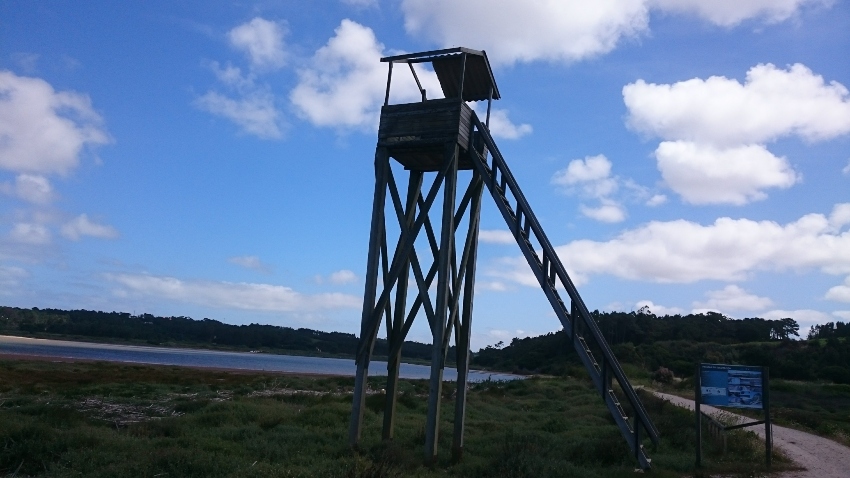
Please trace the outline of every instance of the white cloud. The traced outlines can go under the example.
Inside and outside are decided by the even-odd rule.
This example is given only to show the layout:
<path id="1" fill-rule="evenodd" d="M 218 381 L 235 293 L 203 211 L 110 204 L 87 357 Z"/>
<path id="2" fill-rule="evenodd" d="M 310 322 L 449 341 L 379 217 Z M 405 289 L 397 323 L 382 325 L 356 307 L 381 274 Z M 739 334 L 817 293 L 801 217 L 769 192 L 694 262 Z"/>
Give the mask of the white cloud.
<path id="1" fill-rule="evenodd" d="M 524 123 L 520 124 L 513 123 L 508 116 L 508 110 L 492 108 L 489 127 L 491 134 L 494 138 L 513 140 L 518 139 L 533 132 L 533 127 L 529 124 Z M 478 116 L 483 122 L 486 118 L 486 102 L 476 102 L 472 104 Z"/>
<path id="2" fill-rule="evenodd" d="M 267 264 L 261 261 L 258 256 L 236 256 L 228 258 L 228 262 L 242 267 L 264 273 L 270 273 L 272 268 Z"/>
<path id="3" fill-rule="evenodd" d="M 658 206 L 663 204 L 667 202 L 667 196 L 662 194 L 656 194 L 646 201 L 646 205 L 652 207 Z"/>
<path id="4" fill-rule="evenodd" d="M 479 242 L 498 244 L 515 244 L 516 240 L 513 235 L 509 230 L 482 230 L 479 231 Z"/>
<path id="5" fill-rule="evenodd" d="M 22 77 L 8 71 L 0 71 L 0 151 L 0 167 L 14 172 L 46 174 L 53 173 L 65 174 L 77 166 L 83 148 L 105 144 L 111 141 L 102 125 L 102 119 L 94 110 L 88 97 L 79 93 L 55 91 L 50 84 L 39 78 Z"/>
<path id="6" fill-rule="evenodd" d="M 717 25 L 728 27 L 734 26 L 748 19 L 762 19 L 768 23 L 777 23 L 788 19 L 799 12 L 804 6 L 815 5 L 831 5 L 834 0 L 714 0 L 710 1 L 700 0 L 649 0 L 651 6 L 665 11 L 695 14 Z"/>
<path id="7" fill-rule="evenodd" d="M 655 152 L 659 168 L 668 185 L 687 201 L 695 204 L 716 203 L 742 204 L 765 197 L 764 188 L 788 188 L 799 179 L 786 160 L 770 153 L 763 144 L 783 137 L 796 136 L 808 141 L 827 140 L 850 132 L 850 94 L 844 86 L 834 81 L 828 84 L 804 65 L 796 64 L 782 70 L 771 64 L 760 64 L 750 69 L 743 84 L 734 79 L 716 76 L 704 80 L 697 78 L 672 84 L 650 84 L 641 80 L 623 87 L 624 100 L 629 112 L 627 123 L 635 130 L 664 139 Z"/>
<path id="8" fill-rule="evenodd" d="M 829 225 L 837 231 L 850 224 L 850 203 L 843 203 L 835 205 L 829 217 Z"/>
<path id="9" fill-rule="evenodd" d="M 626 213 L 623 207 L 615 201 L 603 200 L 603 203 L 597 207 L 589 207 L 584 204 L 580 205 L 580 211 L 586 216 L 601 222 L 612 223 L 622 222 L 626 217 Z"/>
<path id="10" fill-rule="evenodd" d="M 763 310 L 773 305 L 773 303 L 769 298 L 757 296 L 749 293 L 737 285 L 727 285 L 724 289 L 706 292 L 708 299 L 704 302 L 694 302 L 693 307 L 697 309 L 704 309 L 713 310 L 721 312 L 732 311 L 754 311 Z"/>
<path id="11" fill-rule="evenodd" d="M 806 337 L 811 326 L 823 324 L 832 320 L 831 316 L 823 312 L 809 309 L 802 309 L 800 310 L 772 310 L 762 314 L 762 318 L 770 320 L 779 320 L 785 318 L 791 318 L 796 321 L 800 328 L 799 333 L 800 337 Z"/>
<path id="12" fill-rule="evenodd" d="M 227 34 L 231 45 L 247 54 L 254 67 L 264 69 L 276 69 L 281 67 L 285 64 L 286 58 L 283 41 L 285 29 L 281 24 L 258 17 L 234 28 Z"/>
<path id="13" fill-rule="evenodd" d="M 76 241 L 86 236 L 104 239 L 114 239 L 119 236 L 118 232 L 112 226 L 100 224 L 91 221 L 86 214 L 81 214 L 61 227 L 61 231 L 62 235 L 67 238 Z"/>
<path id="14" fill-rule="evenodd" d="M 648 12 L 644 0 L 598 0 L 591 2 L 575 1 L 528 0 L 521 2 L 506 0 L 470 0 L 462 2 L 451 0 L 403 0 L 401 7 L 405 17 L 405 28 L 409 34 L 418 38 L 424 36 L 442 46 L 468 46 L 486 50 L 492 62 L 499 64 L 540 60 L 570 62 L 606 53 L 614 49 L 623 37 L 635 36 L 647 30 Z"/>
<path id="15" fill-rule="evenodd" d="M 603 155 L 589 156 L 583 160 L 581 159 L 572 160 L 566 169 L 557 172 L 553 178 L 553 182 L 557 184 L 568 185 L 605 180 L 609 178 L 611 171 L 611 162 Z"/>
<path id="16" fill-rule="evenodd" d="M 199 108 L 215 115 L 229 119 L 238 125 L 244 133 L 250 134 L 263 139 L 278 139 L 282 137 L 280 122 L 280 114 L 275 105 L 274 95 L 266 89 L 260 88 L 240 98 L 234 99 L 214 91 L 210 91 L 195 100 L 195 105 Z"/>
<path id="17" fill-rule="evenodd" d="M 655 151 L 658 167 L 667 185 L 682 196 L 683 200 L 692 204 L 729 204 L 742 205 L 755 200 L 764 200 L 767 196 L 763 190 L 767 188 L 788 188 L 796 183 L 799 177 L 784 157 L 776 157 L 761 145 L 749 145 L 724 149 L 718 149 L 713 146 L 681 141 L 663 141 Z"/>
<path id="18" fill-rule="evenodd" d="M 686 313 L 683 309 L 676 307 L 668 307 L 661 305 L 655 304 L 651 301 L 647 300 L 643 300 L 635 303 L 635 309 L 639 310 L 645 307 L 653 314 L 657 316 L 664 316 L 683 315 Z"/>
<path id="19" fill-rule="evenodd" d="M 299 71 L 299 82 L 290 94 L 290 99 L 302 117 L 317 126 L 363 129 L 373 129 L 377 127 L 380 108 L 383 103 L 386 85 L 387 66 L 379 61 L 384 55 L 384 46 L 378 42 L 372 29 L 345 18 L 335 30 L 335 36 L 316 52 L 308 67 Z M 411 75 L 400 70 L 393 77 L 391 102 L 417 101 L 421 96 Z M 417 73 L 429 99 L 442 97 L 441 88 L 435 74 L 417 66 Z"/>
<path id="20" fill-rule="evenodd" d="M 611 162 L 603 155 L 598 155 L 572 160 L 565 169 L 557 171 L 552 178 L 552 183 L 563 187 L 568 194 L 579 194 L 585 197 L 598 200 L 600 204 L 594 208 L 582 203 L 579 208 L 583 215 L 598 221 L 611 223 L 622 222 L 626 217 L 626 212 L 621 203 L 612 197 L 618 191 L 620 178 L 611 176 Z"/>
<path id="21" fill-rule="evenodd" d="M 744 84 L 722 76 L 713 76 L 705 80 L 697 78 L 672 84 L 652 84 L 639 80 L 623 88 L 624 101 L 629 111 L 628 124 L 637 130 L 666 139 L 691 141 L 723 147 L 766 142 L 785 136 L 795 135 L 811 141 L 830 139 L 850 132 L 850 96 L 846 87 L 834 81 L 827 84 L 822 77 L 801 64 L 794 64 L 785 69 L 780 69 L 771 64 L 760 64 L 748 70 Z"/>
<path id="22" fill-rule="evenodd" d="M 358 279 L 356 275 L 353 271 L 349 270 L 340 270 L 332 273 L 329 277 L 329 281 L 333 284 L 337 284 L 339 285 L 352 283 L 357 281 Z"/>
<path id="23" fill-rule="evenodd" d="M 846 175 L 850 175 L 850 160 L 848 160 L 848 164 L 842 169 L 842 173 Z"/>
<path id="24" fill-rule="evenodd" d="M 850 311 L 834 311 L 833 314 L 835 316 L 846 320 L 850 320 Z"/>
<path id="25" fill-rule="evenodd" d="M 804 7 L 812 5 L 831 5 L 833 0 L 600 0 L 590 2 L 579 0 L 528 0 L 521 2 L 509 0 L 403 0 L 401 4 L 407 33 L 416 38 L 424 37 L 443 47 L 466 46 L 485 49 L 493 62 L 497 64 L 538 61 L 572 62 L 608 53 L 625 39 L 637 37 L 649 32 L 649 10 L 673 13 L 694 14 L 715 24 L 730 27 L 749 19 L 763 20 L 768 23 L 777 23 L 791 18 Z"/>
<path id="26" fill-rule="evenodd" d="M 508 290 L 507 285 L 502 282 L 498 281 L 480 281 L 476 280 L 475 287 L 476 292 L 481 291 L 486 291 L 503 292 Z"/>
<path id="27" fill-rule="evenodd" d="M 53 199 L 53 189 L 48 179 L 43 176 L 27 174 L 21 174 L 17 176 L 14 184 L 4 183 L 0 183 L 0 192 L 17 197 L 25 201 L 35 204 L 47 204 Z"/>
<path id="28" fill-rule="evenodd" d="M 117 292 L 190 303 L 207 307 L 276 312 L 304 312 L 333 309 L 356 309 L 362 305 L 361 298 L 351 295 L 335 293 L 308 295 L 297 292 L 288 287 L 257 283 L 241 283 L 202 281 L 185 281 L 171 277 L 134 274 L 108 274 L 107 279 L 122 287 Z"/>
<path id="29" fill-rule="evenodd" d="M 703 280 L 741 281 L 756 271 L 778 271 L 816 269 L 828 274 L 850 274 L 850 231 L 837 231 L 824 214 L 808 214 L 793 222 L 782 225 L 772 221 L 756 221 L 745 219 L 719 218 L 712 224 L 704 225 L 684 220 L 650 222 L 622 233 L 609 241 L 578 240 L 555 248 L 576 284 L 584 283 L 593 274 L 607 274 L 626 279 L 667 283 L 690 283 Z M 536 281 L 522 258 L 504 258 L 499 263 L 500 267 L 489 274 L 528 285 L 536 285 Z M 844 209 L 839 203 L 834 210 Z"/>
<path id="30" fill-rule="evenodd" d="M 850 276 L 848 276 L 843 285 L 833 287 L 828 290 L 825 296 L 826 299 L 842 302 L 850 302 Z"/>
<path id="31" fill-rule="evenodd" d="M 51 234 L 45 225 L 34 223 L 16 223 L 10 232 L 9 237 L 14 242 L 31 245 L 43 245 L 51 243 Z"/>

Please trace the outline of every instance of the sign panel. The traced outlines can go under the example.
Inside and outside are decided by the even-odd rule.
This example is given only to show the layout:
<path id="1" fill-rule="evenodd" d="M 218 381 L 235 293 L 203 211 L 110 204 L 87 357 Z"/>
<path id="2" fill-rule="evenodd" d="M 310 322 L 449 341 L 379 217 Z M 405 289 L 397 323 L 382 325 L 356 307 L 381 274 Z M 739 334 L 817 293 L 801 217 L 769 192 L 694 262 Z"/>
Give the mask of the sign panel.
<path id="1" fill-rule="evenodd" d="M 763 409 L 763 379 L 761 367 L 713 364 L 700 364 L 700 383 L 701 403 L 708 405 L 740 408 Z"/>

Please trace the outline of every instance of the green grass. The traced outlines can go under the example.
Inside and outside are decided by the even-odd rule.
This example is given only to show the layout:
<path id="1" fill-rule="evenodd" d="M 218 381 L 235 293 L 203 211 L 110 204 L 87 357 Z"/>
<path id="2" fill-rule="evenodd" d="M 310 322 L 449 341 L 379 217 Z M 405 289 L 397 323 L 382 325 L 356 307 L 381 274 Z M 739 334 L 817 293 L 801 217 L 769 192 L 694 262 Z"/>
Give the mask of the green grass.
<path id="1" fill-rule="evenodd" d="M 454 384 L 445 386 L 439 440 L 440 458 L 432 468 L 422 466 L 427 392 L 426 381 L 402 381 L 394 441 L 381 442 L 384 379 L 370 379 L 362 442 L 358 452 L 347 447 L 352 378 L 308 377 L 104 363 L 66 363 L 0 360 L 0 476 L 47 476 L 136 477 L 140 476 L 357 477 L 446 476 L 481 477 L 633 477 L 635 463 L 611 418 L 588 381 L 568 378 L 473 384 L 468 400 L 464 459 L 459 463 L 450 462 Z M 662 435 L 662 443 L 654 452 L 646 442 L 656 477 L 693 476 L 694 434 L 691 413 L 647 396 L 643 399 Z M 721 456 L 718 444 L 705 440 L 706 471 L 749 476 L 760 471 L 764 448 L 751 434 L 742 432 L 731 435 L 728 456 Z M 777 468 L 790 467 L 780 458 Z"/>

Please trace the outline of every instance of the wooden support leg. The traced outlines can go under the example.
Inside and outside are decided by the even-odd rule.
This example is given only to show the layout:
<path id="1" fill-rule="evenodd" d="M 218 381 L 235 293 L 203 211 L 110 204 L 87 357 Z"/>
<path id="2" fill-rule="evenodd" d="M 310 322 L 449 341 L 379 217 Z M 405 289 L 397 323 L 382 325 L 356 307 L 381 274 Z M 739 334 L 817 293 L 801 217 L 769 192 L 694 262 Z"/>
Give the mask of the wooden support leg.
<path id="1" fill-rule="evenodd" d="M 388 357 L 388 370 L 382 438 L 386 440 L 392 439 L 394 434 L 394 421 L 397 401 L 399 369 L 400 365 L 401 348 L 399 347 L 398 352 Z M 390 351 L 403 343 L 405 336 L 403 329 L 408 288 L 408 280 L 410 264 L 410 259 L 406 258 L 400 274 L 396 292 L 395 319 L 391 331 L 392 336 L 388 337 Z M 423 173 L 416 171 L 411 171 L 408 185 L 405 215 L 406 228 L 411 228 L 416 217 L 416 205 L 421 192 Z"/>
<path id="2" fill-rule="evenodd" d="M 375 164 L 375 175 L 376 179 L 373 200 L 373 208 L 367 265 L 367 269 L 361 325 L 360 341 L 362 346 L 357 349 L 363 352 L 358 353 L 356 360 L 357 365 L 349 434 L 349 442 L 351 446 L 356 446 L 359 442 L 361 434 L 367 385 L 368 369 L 376 334 L 370 331 L 378 331 L 378 326 L 372 323 L 374 320 L 381 321 L 381 315 L 374 316 L 380 258 L 381 241 L 384 231 L 384 212 L 389 164 L 389 157 L 386 148 L 379 147 L 376 151 Z"/>
<path id="3" fill-rule="evenodd" d="M 456 194 L 458 146 L 454 143 L 447 147 L 444 155 L 445 161 L 452 161 L 445 177 L 440 251 L 438 263 L 438 276 L 435 318 L 432 324 L 432 336 L 433 340 L 429 398 L 425 432 L 426 436 L 425 453 L 425 462 L 430 465 L 436 462 L 438 443 L 438 434 L 444 360 L 442 345 L 449 309 L 449 288 L 451 277 L 451 270 L 452 248 L 454 233 L 454 218 Z"/>
<path id="4" fill-rule="evenodd" d="M 457 356 L 457 390 L 456 394 L 452 454 L 452 459 L 457 462 L 462 459 L 463 452 L 465 421 L 465 410 L 468 388 L 469 354 L 474 291 L 477 254 L 478 233 L 480 220 L 480 211 L 481 195 L 483 191 L 483 182 L 473 196 L 471 205 L 468 234 L 473 235 L 472 239 L 469 243 L 470 251 L 466 266 L 461 324 L 456 344 Z"/>

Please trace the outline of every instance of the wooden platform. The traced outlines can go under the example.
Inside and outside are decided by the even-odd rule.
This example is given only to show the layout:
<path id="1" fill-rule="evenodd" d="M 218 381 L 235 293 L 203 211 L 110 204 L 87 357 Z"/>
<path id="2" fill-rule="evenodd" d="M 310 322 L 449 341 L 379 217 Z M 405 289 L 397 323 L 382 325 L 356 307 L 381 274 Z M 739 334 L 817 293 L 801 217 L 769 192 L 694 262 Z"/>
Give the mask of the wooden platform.
<path id="1" fill-rule="evenodd" d="M 390 156 L 400 162 L 406 169 L 422 171 L 438 171 L 444 161 L 443 155 L 447 144 L 458 143 L 461 152 L 458 169 L 472 169 L 472 164 L 467 156 L 472 110 L 467 104 L 456 98 L 448 98 L 405 104 L 387 105 L 382 107 L 378 137 L 378 145 L 388 148 Z"/>

